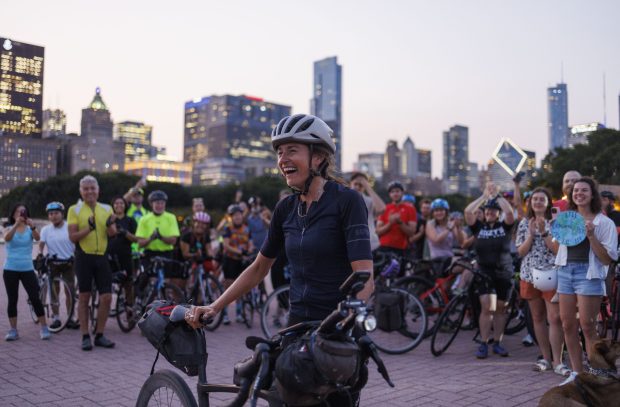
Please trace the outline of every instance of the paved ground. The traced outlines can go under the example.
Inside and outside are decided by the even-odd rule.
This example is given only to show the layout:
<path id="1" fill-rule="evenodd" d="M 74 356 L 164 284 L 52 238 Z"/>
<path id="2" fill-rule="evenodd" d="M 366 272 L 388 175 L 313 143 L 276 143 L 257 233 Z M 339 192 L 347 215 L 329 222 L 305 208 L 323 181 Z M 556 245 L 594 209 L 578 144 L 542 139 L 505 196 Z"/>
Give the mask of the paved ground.
<path id="1" fill-rule="evenodd" d="M 80 351 L 80 335 L 77 331 L 65 330 L 48 341 L 41 341 L 38 336 L 38 327 L 31 320 L 27 309 L 25 292 L 21 290 L 20 295 L 18 328 L 22 339 L 10 343 L 0 339 L 0 406 L 134 406 L 141 386 L 149 372 L 156 352 L 136 330 L 128 334 L 121 333 L 114 319 L 109 319 L 107 335 L 118 344 L 114 350 L 96 348 L 91 352 Z M 521 335 L 506 338 L 505 343 L 513 355 L 507 358 L 492 356 L 482 362 L 473 357 L 474 347 L 471 331 L 463 331 L 446 354 L 438 358 L 432 357 L 428 340 L 408 354 L 396 356 L 382 355 L 396 385 L 395 389 L 389 388 L 372 367 L 369 383 L 362 395 L 362 406 L 495 406 L 535 406 L 541 395 L 550 387 L 562 380 L 554 373 L 535 373 L 531 368 L 537 354 L 536 349 L 523 347 L 520 343 Z M 251 330 L 234 323 L 230 326 L 223 326 L 207 336 L 209 356 L 208 373 L 210 381 L 228 383 L 232 381 L 232 365 L 250 353 L 243 346 L 245 336 L 258 333 L 258 329 Z M 0 332 L 3 338 L 8 328 L 8 320 L 5 313 L 6 301 L 4 286 L 0 281 Z M 157 368 L 171 368 L 161 357 Z M 190 387 L 194 388 L 196 380 L 188 379 Z M 214 400 L 211 405 L 220 406 L 222 401 Z M 0 261 L 5 250 L 0 246 Z"/>

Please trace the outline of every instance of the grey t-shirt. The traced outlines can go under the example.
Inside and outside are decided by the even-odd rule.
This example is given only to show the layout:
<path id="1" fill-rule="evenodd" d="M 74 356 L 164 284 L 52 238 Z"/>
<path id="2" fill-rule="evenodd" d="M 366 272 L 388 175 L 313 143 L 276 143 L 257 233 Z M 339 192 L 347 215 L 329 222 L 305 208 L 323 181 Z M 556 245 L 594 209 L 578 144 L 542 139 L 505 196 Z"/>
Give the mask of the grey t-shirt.
<path id="1" fill-rule="evenodd" d="M 368 213 L 368 224 L 370 236 L 370 242 L 371 250 L 373 251 L 379 247 L 380 243 L 379 238 L 376 232 L 376 223 L 374 213 L 372 198 L 362 193 L 362 196 L 366 205 Z"/>

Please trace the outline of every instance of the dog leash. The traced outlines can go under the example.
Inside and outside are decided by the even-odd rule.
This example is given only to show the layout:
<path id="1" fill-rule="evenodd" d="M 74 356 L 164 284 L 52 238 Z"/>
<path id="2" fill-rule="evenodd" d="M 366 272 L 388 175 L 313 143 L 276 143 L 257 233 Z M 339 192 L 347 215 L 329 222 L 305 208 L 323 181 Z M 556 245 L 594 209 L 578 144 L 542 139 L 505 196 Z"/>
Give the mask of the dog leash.
<path id="1" fill-rule="evenodd" d="M 575 376 L 574 383 L 578 391 L 587 407 L 595 407 L 595 405 L 593 404 L 591 399 L 584 388 L 581 384 L 579 378 L 579 376 Z"/>

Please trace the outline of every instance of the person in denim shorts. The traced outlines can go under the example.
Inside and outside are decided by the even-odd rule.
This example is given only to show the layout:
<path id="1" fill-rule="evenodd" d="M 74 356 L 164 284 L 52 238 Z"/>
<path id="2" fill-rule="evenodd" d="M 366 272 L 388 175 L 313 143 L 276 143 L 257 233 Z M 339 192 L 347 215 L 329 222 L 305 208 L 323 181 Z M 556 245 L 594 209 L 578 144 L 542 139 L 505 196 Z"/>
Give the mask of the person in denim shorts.
<path id="1" fill-rule="evenodd" d="M 596 332 L 596 318 L 602 298 L 605 294 L 605 280 L 609 264 L 617 258 L 617 236 L 614 223 L 602 213 L 601 199 L 595 182 L 591 178 L 583 177 L 574 183 L 568 196 L 570 210 L 576 211 L 584 218 L 586 233 L 584 240 L 575 246 L 560 245 L 555 262 L 558 267 L 558 292 L 560 296 L 560 314 L 567 348 L 573 371 L 567 381 L 573 380 L 579 372 L 583 372 L 582 351 L 578 335 L 578 329 L 580 325 L 586 342 L 586 349 L 591 349 L 592 343 L 599 338 Z M 580 313 L 577 321 L 577 309 Z"/>

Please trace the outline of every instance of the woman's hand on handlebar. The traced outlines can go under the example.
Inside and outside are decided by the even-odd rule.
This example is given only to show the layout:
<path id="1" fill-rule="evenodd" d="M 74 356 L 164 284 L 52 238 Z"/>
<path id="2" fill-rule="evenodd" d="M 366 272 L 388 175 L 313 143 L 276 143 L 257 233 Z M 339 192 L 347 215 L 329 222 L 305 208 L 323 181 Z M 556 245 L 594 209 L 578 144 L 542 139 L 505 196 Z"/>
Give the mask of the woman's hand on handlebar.
<path id="1" fill-rule="evenodd" d="M 185 316 L 185 320 L 192 328 L 196 329 L 200 328 L 204 326 L 204 321 L 215 316 L 218 312 L 215 308 L 210 305 L 206 306 L 193 306 L 187 310 Z"/>

